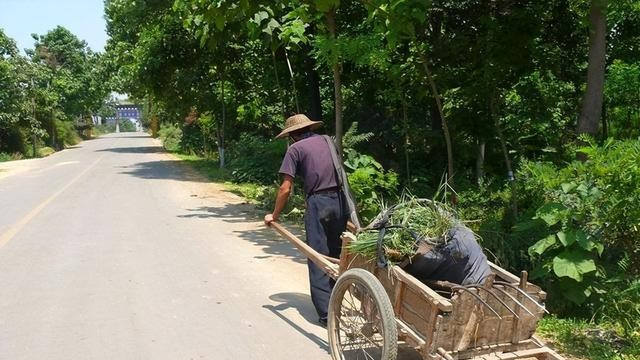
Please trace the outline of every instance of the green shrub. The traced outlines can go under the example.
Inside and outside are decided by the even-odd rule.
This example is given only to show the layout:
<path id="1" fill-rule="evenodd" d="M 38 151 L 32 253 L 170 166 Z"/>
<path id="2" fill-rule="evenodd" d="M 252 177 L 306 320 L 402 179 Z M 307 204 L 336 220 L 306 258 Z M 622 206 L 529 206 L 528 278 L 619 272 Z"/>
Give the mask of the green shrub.
<path id="1" fill-rule="evenodd" d="M 80 136 L 77 132 L 72 122 L 68 121 L 58 120 L 54 121 L 57 137 L 57 141 L 60 147 L 72 146 L 77 144 L 82 140 Z"/>
<path id="2" fill-rule="evenodd" d="M 565 355 L 569 355 L 573 358 L 600 360 L 640 360 L 640 337 L 623 338 L 611 326 L 598 326 L 588 321 L 577 319 L 562 319 L 551 316 L 547 316 L 540 321 L 536 332 L 545 339 L 551 342 L 556 349 Z"/>
<path id="3" fill-rule="evenodd" d="M 593 317 L 597 319 L 601 322 L 613 324 L 619 328 L 621 333 L 630 338 L 637 338 L 640 344 L 640 279 L 630 279 L 626 277 L 617 276 L 606 280 L 605 285 L 606 294 L 604 293 Z"/>
<path id="4" fill-rule="evenodd" d="M 125 118 L 126 119 L 120 119 L 119 122 L 119 130 L 122 132 L 135 132 L 137 129 L 135 124 L 130 120 Z"/>
<path id="5" fill-rule="evenodd" d="M 210 113 L 199 113 L 192 111 L 185 120 L 185 123 L 182 127 L 182 136 L 180 144 L 181 151 L 188 154 L 201 155 L 207 158 L 211 158 L 218 157 L 217 140 L 217 126 L 215 120 Z"/>
<path id="6" fill-rule="evenodd" d="M 100 125 L 95 125 L 93 128 L 93 132 L 94 136 L 98 136 L 106 134 L 115 132 L 115 126 L 113 125 L 102 124 Z"/>
<path id="7" fill-rule="evenodd" d="M 182 137 L 182 130 L 178 127 L 172 124 L 167 125 L 163 125 L 159 131 L 158 134 L 163 143 L 163 147 L 167 150 L 173 152 L 180 150 L 180 144 Z"/>
<path id="8" fill-rule="evenodd" d="M 22 154 L 18 153 L 14 153 L 10 154 L 6 153 L 0 153 L 0 162 L 11 161 L 18 160 L 22 159 Z"/>
<path id="9" fill-rule="evenodd" d="M 348 174 L 349 182 L 353 194 L 358 204 L 358 212 L 362 219 L 367 222 L 373 219 L 380 212 L 382 203 L 393 203 L 398 196 L 399 181 L 396 173 L 392 171 L 385 171 L 381 164 L 376 161 L 371 156 L 358 153 L 355 149 L 348 148 L 344 150 L 344 164 Z"/>
<path id="10" fill-rule="evenodd" d="M 254 135 L 242 134 L 239 140 L 230 144 L 228 156 L 228 165 L 231 172 L 232 181 L 239 183 L 248 182 L 254 182 L 262 184 L 271 184 L 275 181 L 279 181 L 278 170 L 280 166 L 284 155 L 286 151 L 286 142 L 279 140 L 266 139 Z"/>
<path id="11" fill-rule="evenodd" d="M 55 149 L 48 147 L 45 146 L 38 149 L 38 156 L 43 157 L 45 157 L 55 153 Z"/>
<path id="12" fill-rule="evenodd" d="M 637 296 L 637 285 L 631 286 L 640 273 L 640 162 L 640 140 L 618 141 L 609 140 L 602 147 L 592 144 L 579 150 L 589 157 L 586 162 L 574 161 L 561 167 L 545 163 L 525 163 L 520 174 L 523 185 L 523 192 L 531 200 L 530 206 L 536 210 L 533 218 L 521 221 L 517 226 L 528 228 L 531 234 L 543 234 L 531 240 L 528 252 L 535 267 L 530 278 L 542 280 L 550 293 L 551 305 L 561 312 L 587 315 L 604 306 L 610 306 L 612 301 L 625 305 L 623 299 L 615 297 L 627 288 L 633 289 L 626 294 Z M 631 325 L 625 322 L 620 312 L 609 312 L 601 311 L 599 316 L 612 318 L 627 330 Z M 573 304 L 584 304 L 577 308 Z"/>
<path id="13" fill-rule="evenodd" d="M 28 146 L 26 138 L 26 132 L 21 129 L 17 126 L 12 126 L 8 127 L 0 127 L 0 153 L 11 154 L 24 154 Z"/>
<path id="14" fill-rule="evenodd" d="M 190 124 L 185 124 L 182 128 L 182 134 L 180 142 L 180 149 L 185 153 L 190 154 L 205 155 L 203 139 L 203 135 L 200 130 L 199 124 L 198 122 Z"/>
<path id="15" fill-rule="evenodd" d="M 509 184 L 495 184 L 488 182 L 478 187 L 470 187 L 457 193 L 457 211 L 460 218 L 464 220 L 466 225 L 474 231 L 479 237 L 479 242 L 484 248 L 490 260 L 505 268 L 518 273 L 521 269 L 529 269 L 529 258 L 526 250 L 530 244 L 532 235 L 531 230 L 519 227 L 513 228 L 510 213 L 511 190 Z M 534 216 L 525 207 L 521 217 L 528 219 Z"/>

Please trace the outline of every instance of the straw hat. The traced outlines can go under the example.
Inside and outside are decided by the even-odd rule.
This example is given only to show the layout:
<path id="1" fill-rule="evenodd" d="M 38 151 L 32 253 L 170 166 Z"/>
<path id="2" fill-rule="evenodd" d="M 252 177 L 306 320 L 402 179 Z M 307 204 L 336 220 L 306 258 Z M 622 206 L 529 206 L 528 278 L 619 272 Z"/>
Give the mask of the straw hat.
<path id="1" fill-rule="evenodd" d="M 287 135 L 292 132 L 308 127 L 312 130 L 319 128 L 323 124 L 322 121 L 311 121 L 306 115 L 302 114 L 297 114 L 290 117 L 286 120 L 284 128 L 281 133 L 276 136 L 276 139 L 281 138 Z"/>

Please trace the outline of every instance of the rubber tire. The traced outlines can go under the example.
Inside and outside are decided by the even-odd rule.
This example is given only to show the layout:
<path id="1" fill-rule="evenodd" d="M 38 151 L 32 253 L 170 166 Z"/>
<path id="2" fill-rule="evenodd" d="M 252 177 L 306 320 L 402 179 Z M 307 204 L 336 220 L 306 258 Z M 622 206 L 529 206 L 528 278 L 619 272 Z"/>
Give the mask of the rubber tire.
<path id="1" fill-rule="evenodd" d="M 331 294 L 328 312 L 328 336 L 332 359 L 337 360 L 343 360 L 344 357 L 338 340 L 339 336 L 337 325 L 337 318 L 336 314 L 340 314 L 340 310 L 346 290 L 354 283 L 362 286 L 373 301 L 381 317 L 381 334 L 383 338 L 383 346 L 380 360 L 395 360 L 397 356 L 397 328 L 394 311 L 388 296 L 384 288 L 378 279 L 371 273 L 363 269 L 355 268 L 344 272 L 338 279 Z"/>

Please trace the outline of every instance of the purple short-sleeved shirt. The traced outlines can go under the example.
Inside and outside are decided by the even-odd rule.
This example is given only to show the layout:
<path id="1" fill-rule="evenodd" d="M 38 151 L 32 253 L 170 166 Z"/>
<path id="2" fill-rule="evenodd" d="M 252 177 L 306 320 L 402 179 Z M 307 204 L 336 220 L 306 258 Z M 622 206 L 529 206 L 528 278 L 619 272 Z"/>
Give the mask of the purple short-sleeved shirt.
<path id="1" fill-rule="evenodd" d="M 304 190 L 307 195 L 317 191 L 337 187 L 337 182 L 335 176 L 335 171 L 329 147 L 325 139 L 321 135 L 314 134 L 296 142 L 289 147 L 286 153 L 279 171 L 280 174 L 285 174 L 294 177 L 299 174 L 302 179 L 304 184 Z"/>

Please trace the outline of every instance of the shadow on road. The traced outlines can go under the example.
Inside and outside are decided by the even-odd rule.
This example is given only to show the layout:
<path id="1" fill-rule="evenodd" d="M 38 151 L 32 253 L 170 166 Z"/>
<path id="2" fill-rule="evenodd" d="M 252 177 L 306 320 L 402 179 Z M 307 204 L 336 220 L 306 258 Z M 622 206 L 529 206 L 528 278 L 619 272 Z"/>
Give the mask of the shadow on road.
<path id="1" fill-rule="evenodd" d="M 208 206 L 204 206 L 193 209 L 186 209 L 193 213 L 177 216 L 181 218 L 198 218 L 202 219 L 213 218 L 218 218 L 229 223 L 245 223 L 259 220 L 257 212 L 253 206 L 248 204 L 228 204 L 220 207 Z"/>
<path id="2" fill-rule="evenodd" d="M 291 243 L 283 238 L 273 230 L 265 227 L 258 230 L 248 231 L 234 231 L 234 233 L 241 238 L 249 241 L 260 247 L 268 255 L 255 257 L 259 259 L 267 259 L 273 256 L 284 256 L 298 263 L 307 264 L 307 258 L 300 253 Z"/>
<path id="3" fill-rule="evenodd" d="M 308 322 L 312 324 L 318 324 L 318 318 L 309 295 L 300 293 L 287 292 L 274 294 L 268 298 L 278 304 L 274 305 L 269 304 L 261 306 L 268 310 L 301 334 L 318 345 L 318 347 L 328 352 L 330 351 L 326 338 L 320 337 L 303 329 L 286 315 L 286 310 L 294 309 Z M 266 259 L 274 257 L 285 257 L 293 261 L 304 264 L 308 261 L 295 247 L 272 229 L 262 226 L 257 229 L 243 230 L 237 230 L 233 231 L 238 237 L 259 246 L 266 255 L 254 257 L 258 259 Z M 183 218 L 190 218 L 205 219 L 216 218 L 231 224 L 255 223 L 262 220 L 263 213 L 256 209 L 251 204 L 227 204 L 219 206 L 204 206 L 186 210 L 190 213 L 177 216 Z M 398 360 L 419 360 L 423 357 L 406 343 L 398 346 Z M 285 224 L 288 230 L 300 238 L 304 239 L 304 233 L 300 226 Z"/>
<path id="4" fill-rule="evenodd" d="M 147 134 L 144 134 L 140 133 L 142 134 L 138 136 L 134 135 L 118 136 L 113 136 L 109 138 L 131 138 L 140 139 L 151 138 L 151 136 Z"/>
<path id="5" fill-rule="evenodd" d="M 309 295 L 298 293 L 279 293 L 268 297 L 273 301 L 281 304 L 275 305 L 263 305 L 264 308 L 270 311 L 297 331 L 318 345 L 322 349 L 328 352 L 329 350 L 328 344 L 326 340 L 318 336 L 303 329 L 283 314 L 284 311 L 291 308 L 295 309 L 305 320 L 311 323 L 318 324 L 317 319 L 317 315 L 312 305 L 311 300 Z"/>
<path id="6" fill-rule="evenodd" d="M 152 179 L 161 180 L 166 179 L 171 180 L 195 182 L 209 182 L 208 180 L 194 171 L 190 171 L 183 166 L 178 160 L 166 160 L 162 161 L 157 161 L 141 162 L 125 167 L 125 168 L 130 170 L 121 173 L 144 179 Z M 127 152 L 123 150 L 120 150 L 116 149 L 106 149 L 100 151 L 104 151 Z M 120 148 L 122 149 L 141 149 L 139 148 Z M 154 149 L 156 148 L 150 147 L 148 149 Z M 152 150 L 146 150 L 150 152 Z"/>
<path id="7" fill-rule="evenodd" d="M 275 305 L 263 305 L 264 308 L 270 311 L 297 331 L 318 345 L 322 349 L 328 352 L 330 351 L 328 343 L 324 338 L 321 338 L 314 334 L 307 332 L 285 316 L 283 312 L 288 309 L 293 308 L 307 321 L 317 325 L 317 316 L 309 295 L 298 293 L 279 293 L 268 297 L 273 301 L 281 304 Z M 417 351 L 407 344 L 398 344 L 398 360 L 419 360 L 424 358 Z M 344 353 L 346 359 L 361 359 L 359 350 L 357 354 Z"/>
<path id="8" fill-rule="evenodd" d="M 285 257 L 299 263 L 306 263 L 306 258 L 286 240 L 283 238 L 272 229 L 260 226 L 258 229 L 244 230 L 236 230 L 232 232 L 240 238 L 259 246 L 266 255 L 262 256 L 256 256 L 257 259 L 268 259 L 274 256 Z M 261 214 L 250 204 L 227 204 L 219 207 L 205 206 L 187 210 L 189 214 L 177 215 L 181 218 L 195 218 L 204 219 L 213 218 L 220 219 L 225 222 L 236 224 L 253 223 L 262 220 Z M 304 234 L 302 230 L 294 226 L 288 226 L 288 229 L 297 236 L 304 239 Z"/>
<path id="9" fill-rule="evenodd" d="M 98 152 L 104 152 L 125 153 L 137 154 L 158 153 L 163 153 L 166 151 L 162 147 L 158 146 L 141 146 L 139 147 L 126 147 L 108 148 L 95 151 Z"/>

